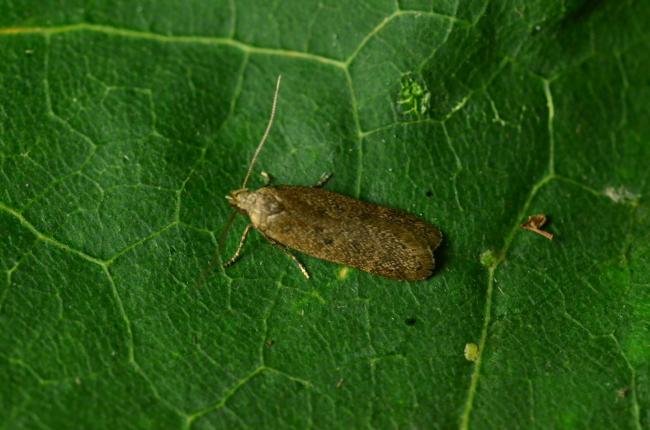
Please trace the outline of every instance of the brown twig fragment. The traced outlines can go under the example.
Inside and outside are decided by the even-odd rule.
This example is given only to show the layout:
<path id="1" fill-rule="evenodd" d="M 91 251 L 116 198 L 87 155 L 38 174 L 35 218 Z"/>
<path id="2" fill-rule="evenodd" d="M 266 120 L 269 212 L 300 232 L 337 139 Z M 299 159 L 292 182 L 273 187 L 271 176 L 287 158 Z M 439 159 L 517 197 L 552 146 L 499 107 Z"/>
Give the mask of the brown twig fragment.
<path id="1" fill-rule="evenodd" d="M 543 214 L 537 214 L 528 217 L 527 221 L 520 226 L 525 229 L 536 233 L 543 236 L 549 240 L 552 240 L 554 236 L 553 234 L 547 231 L 540 229 L 543 227 L 547 220 L 546 216 Z"/>

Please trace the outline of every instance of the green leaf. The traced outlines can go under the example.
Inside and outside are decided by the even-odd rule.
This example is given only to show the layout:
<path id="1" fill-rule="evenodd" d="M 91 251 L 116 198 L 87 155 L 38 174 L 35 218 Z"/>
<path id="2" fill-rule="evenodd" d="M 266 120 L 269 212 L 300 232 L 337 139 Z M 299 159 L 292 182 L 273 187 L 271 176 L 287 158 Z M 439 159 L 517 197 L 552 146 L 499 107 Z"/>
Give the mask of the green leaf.
<path id="1" fill-rule="evenodd" d="M 460 1 L 284 2 L 234 1 L 46 2 L 30 0 L 0 5 L 0 345 L 0 425 L 5 428 L 629 428 L 650 428 L 650 123 L 647 116 L 650 99 L 650 4 L 640 1 Z M 335 173 L 328 188 L 357 198 L 407 210 L 440 227 L 445 236 L 435 276 L 424 282 L 397 282 L 300 255 L 314 279 L 307 281 L 284 254 L 253 232 L 237 265 L 202 276 L 214 254 L 218 236 L 230 213 L 224 195 L 239 187 L 269 114 L 275 79 L 283 74 L 277 121 L 252 175 L 254 187 L 262 184 L 259 172 L 268 171 L 282 184 L 313 184 L 324 171 Z M 552 241 L 519 226 L 533 214 L 546 214 Z M 233 252 L 246 221 L 239 216 L 226 242 L 227 253 Z"/>

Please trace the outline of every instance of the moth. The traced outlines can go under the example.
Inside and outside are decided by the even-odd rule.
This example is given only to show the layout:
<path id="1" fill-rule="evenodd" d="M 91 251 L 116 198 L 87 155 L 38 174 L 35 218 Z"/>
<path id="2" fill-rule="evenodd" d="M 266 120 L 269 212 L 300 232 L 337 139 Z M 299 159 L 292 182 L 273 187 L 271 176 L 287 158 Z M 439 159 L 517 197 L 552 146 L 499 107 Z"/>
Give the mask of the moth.
<path id="1" fill-rule="evenodd" d="M 270 116 L 266 129 L 254 153 L 240 189 L 230 192 L 226 198 L 231 206 L 251 220 L 244 231 L 234 254 L 223 266 L 230 266 L 240 257 L 243 246 L 251 230 L 255 229 L 271 243 L 285 252 L 295 263 L 305 277 L 309 279 L 309 274 L 305 267 L 289 250 L 295 250 L 314 257 L 357 268 L 370 273 L 397 280 L 422 280 L 431 276 L 435 267 L 434 251 L 441 244 L 442 234 L 437 228 L 417 217 L 399 210 L 365 202 L 322 188 L 331 175 L 324 176 L 313 186 L 275 186 L 267 185 L 253 191 L 246 187 L 256 160 L 269 135 L 275 116 L 281 80 L 280 75 L 277 80 Z"/>

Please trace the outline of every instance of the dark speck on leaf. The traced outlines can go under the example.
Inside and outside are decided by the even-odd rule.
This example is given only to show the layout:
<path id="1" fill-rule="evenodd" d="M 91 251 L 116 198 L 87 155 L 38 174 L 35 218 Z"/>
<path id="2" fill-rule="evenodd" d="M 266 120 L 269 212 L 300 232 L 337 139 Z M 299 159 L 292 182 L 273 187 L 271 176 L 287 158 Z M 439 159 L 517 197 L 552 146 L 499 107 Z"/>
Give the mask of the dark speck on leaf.
<path id="1" fill-rule="evenodd" d="M 630 387 L 624 387 L 617 390 L 617 397 L 621 398 L 622 399 L 627 397 L 630 391 Z"/>
<path id="2" fill-rule="evenodd" d="M 429 198 L 433 196 L 433 192 L 431 190 L 428 190 L 428 192 L 427 190 L 425 194 L 427 198 L 428 196 Z"/>
<path id="3" fill-rule="evenodd" d="M 405 319 L 405 324 L 409 326 L 411 326 L 415 325 L 417 321 L 416 318 L 412 317 Z"/>

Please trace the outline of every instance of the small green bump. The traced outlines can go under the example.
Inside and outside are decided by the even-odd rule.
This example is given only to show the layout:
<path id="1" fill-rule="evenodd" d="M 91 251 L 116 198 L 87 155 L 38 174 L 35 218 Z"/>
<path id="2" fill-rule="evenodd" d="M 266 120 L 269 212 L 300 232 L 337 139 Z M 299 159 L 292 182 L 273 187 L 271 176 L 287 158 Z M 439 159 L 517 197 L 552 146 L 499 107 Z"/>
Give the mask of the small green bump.
<path id="1" fill-rule="evenodd" d="M 350 272 L 350 268 L 345 266 L 344 266 L 339 269 L 337 274 L 337 278 L 342 281 L 348 278 Z"/>
<path id="2" fill-rule="evenodd" d="M 480 256 L 480 262 L 483 266 L 488 268 L 496 266 L 498 262 L 498 258 L 496 254 L 493 250 L 485 250 Z"/>
<path id="3" fill-rule="evenodd" d="M 431 95 L 427 88 L 425 83 L 422 80 L 414 78 L 410 72 L 403 75 L 401 81 L 401 86 L 397 103 L 401 110 L 401 113 L 406 116 L 414 116 L 419 119 L 425 116 L 425 115 L 429 110 Z"/>
<path id="4" fill-rule="evenodd" d="M 622 186 L 616 188 L 611 186 L 604 188 L 603 194 L 609 198 L 615 203 L 627 204 L 633 207 L 638 206 L 639 202 L 641 196 L 632 192 L 626 188 Z"/>
<path id="5" fill-rule="evenodd" d="M 479 348 L 477 344 L 473 343 L 467 343 L 464 349 L 464 353 L 465 359 L 472 362 L 476 362 L 478 358 L 479 354 Z"/>

